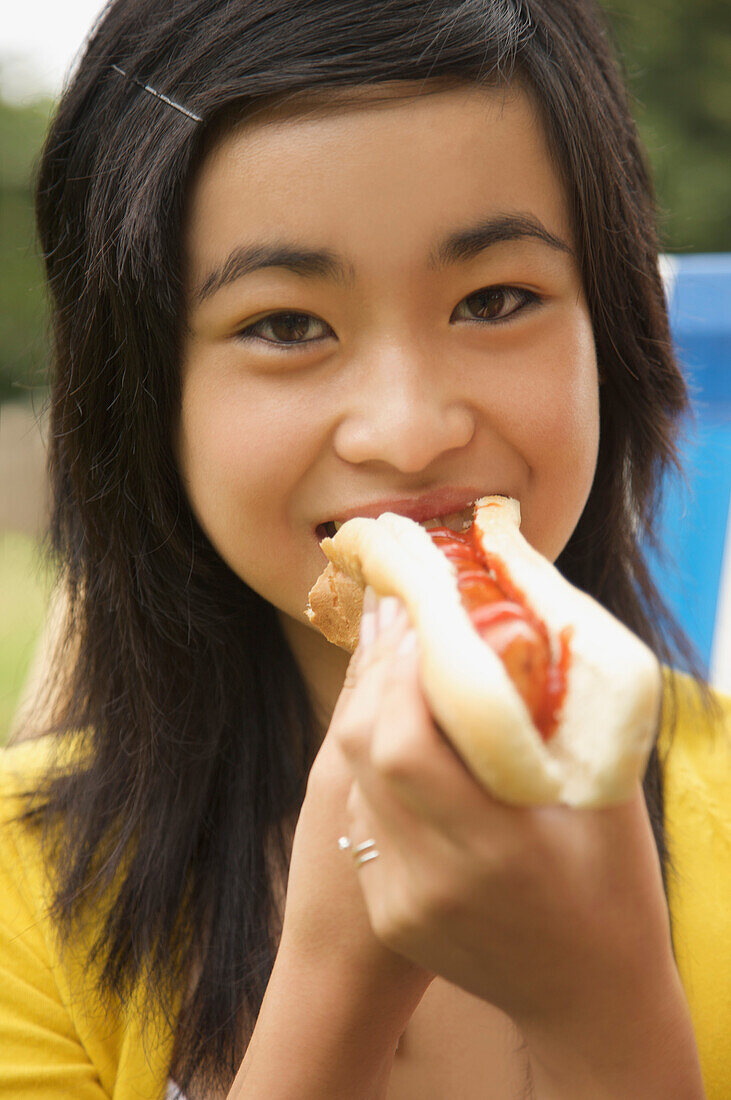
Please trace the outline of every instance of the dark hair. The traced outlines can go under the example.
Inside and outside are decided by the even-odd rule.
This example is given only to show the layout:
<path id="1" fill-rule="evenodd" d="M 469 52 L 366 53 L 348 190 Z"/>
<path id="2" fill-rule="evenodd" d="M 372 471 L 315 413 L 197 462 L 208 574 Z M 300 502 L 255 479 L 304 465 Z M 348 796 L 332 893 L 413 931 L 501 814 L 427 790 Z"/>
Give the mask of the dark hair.
<path id="1" fill-rule="evenodd" d="M 65 676 L 52 727 L 59 739 L 83 729 L 89 754 L 71 773 L 52 775 L 31 802 L 28 819 L 44 822 L 49 864 L 57 870 L 54 913 L 65 938 L 84 905 L 114 898 L 90 960 L 100 963 L 102 987 L 124 998 L 141 978 L 176 1030 L 175 1075 L 184 1091 L 198 1083 L 227 1089 L 237 1071 L 272 968 L 278 933 L 273 877 L 288 872 L 288 830 L 299 812 L 318 737 L 312 701 L 272 608 L 224 564 L 193 518 L 173 458 L 171 436 L 180 401 L 179 355 L 183 320 L 181 229 L 187 185 L 211 136 L 269 104 L 323 95 L 335 108 L 350 88 L 420 80 L 424 93 L 453 83 L 503 86 L 518 79 L 539 104 L 554 160 L 565 183 L 601 370 L 601 440 L 595 480 L 584 512 L 557 565 L 569 580 L 599 600 L 671 666 L 680 663 L 702 681 L 697 656 L 654 587 L 647 565 L 665 472 L 678 465 L 675 443 L 689 396 L 674 358 L 658 266 L 651 183 L 603 22 L 591 0 L 356 0 L 116 0 L 101 16 L 48 133 L 38 177 L 37 216 L 53 304 L 54 348 L 50 464 L 53 492 L 51 542 L 69 602 Z M 654 749 L 643 785 L 664 873 L 667 869 L 660 763 Z M 113 64 L 192 110 L 204 120 L 200 126 L 119 74 Z M 172 1008 L 196 957 L 201 979 L 177 1020 Z"/>

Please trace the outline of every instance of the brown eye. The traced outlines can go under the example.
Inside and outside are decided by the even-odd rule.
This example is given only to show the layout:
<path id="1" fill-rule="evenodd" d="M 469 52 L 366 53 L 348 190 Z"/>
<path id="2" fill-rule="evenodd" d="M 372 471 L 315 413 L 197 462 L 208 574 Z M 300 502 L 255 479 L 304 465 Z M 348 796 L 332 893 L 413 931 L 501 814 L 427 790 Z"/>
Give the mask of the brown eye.
<path id="1" fill-rule="evenodd" d="M 285 342 L 294 342 L 304 339 L 308 331 L 311 319 L 308 315 L 299 313 L 281 313 L 268 318 L 269 328 L 275 339 Z"/>
<path id="2" fill-rule="evenodd" d="M 327 327 L 325 323 L 308 314 L 290 311 L 282 312 L 272 314 L 245 328 L 238 334 L 239 338 L 246 341 L 257 340 L 280 348 L 299 347 L 317 342 L 323 337 L 317 336 L 306 338 L 312 324 Z"/>
<path id="3" fill-rule="evenodd" d="M 482 289 L 468 296 L 460 305 L 465 304 L 475 319 L 486 322 L 501 321 L 513 316 L 532 304 L 539 302 L 538 296 L 530 291 L 519 288 L 504 286 L 497 286 Z"/>

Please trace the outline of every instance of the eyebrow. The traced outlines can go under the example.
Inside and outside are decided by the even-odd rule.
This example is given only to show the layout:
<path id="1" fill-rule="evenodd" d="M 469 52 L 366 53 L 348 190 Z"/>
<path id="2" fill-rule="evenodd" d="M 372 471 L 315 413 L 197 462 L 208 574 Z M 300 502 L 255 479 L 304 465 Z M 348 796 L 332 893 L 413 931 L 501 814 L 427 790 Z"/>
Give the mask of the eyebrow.
<path id="1" fill-rule="evenodd" d="M 194 300 L 200 304 L 228 285 L 257 270 L 273 267 L 284 268 L 303 278 L 328 279 L 341 286 L 352 286 L 355 280 L 355 267 L 330 249 L 314 249 L 284 242 L 237 246 L 221 264 L 209 271 L 193 293 Z M 533 238 L 554 249 L 573 256 L 573 251 L 566 242 L 552 233 L 535 217 L 529 214 L 507 214 L 492 216 L 450 234 L 441 240 L 429 256 L 428 266 L 431 271 L 469 260 L 492 246 L 505 242 Z"/>

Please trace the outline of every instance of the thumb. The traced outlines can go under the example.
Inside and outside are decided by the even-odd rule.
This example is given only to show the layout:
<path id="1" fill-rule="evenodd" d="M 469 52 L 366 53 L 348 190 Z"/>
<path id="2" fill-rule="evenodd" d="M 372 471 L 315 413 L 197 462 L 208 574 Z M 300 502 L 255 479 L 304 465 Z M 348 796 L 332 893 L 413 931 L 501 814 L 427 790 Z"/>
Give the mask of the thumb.
<path id="1" fill-rule="evenodd" d="M 331 717 L 330 728 L 336 723 L 346 708 L 366 663 L 366 659 L 376 636 L 376 616 L 378 604 L 378 599 L 372 587 L 366 586 L 364 596 L 360 623 L 359 640 L 357 647 L 353 652 L 347 667 L 344 682 Z"/>

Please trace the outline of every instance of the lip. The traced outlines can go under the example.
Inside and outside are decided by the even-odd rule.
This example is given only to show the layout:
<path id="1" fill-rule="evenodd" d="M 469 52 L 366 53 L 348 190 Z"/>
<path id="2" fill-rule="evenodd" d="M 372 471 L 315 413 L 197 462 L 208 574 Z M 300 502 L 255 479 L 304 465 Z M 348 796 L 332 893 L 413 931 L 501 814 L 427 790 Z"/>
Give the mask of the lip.
<path id="1" fill-rule="evenodd" d="M 330 515 L 317 526 L 318 538 L 322 530 L 324 538 L 324 524 L 333 521 L 343 523 L 354 517 L 376 518 L 385 512 L 392 512 L 418 522 L 460 511 L 481 497 L 488 495 L 505 495 L 470 486 L 462 487 L 446 486 L 432 493 L 422 496 L 364 502 L 336 515 Z"/>

